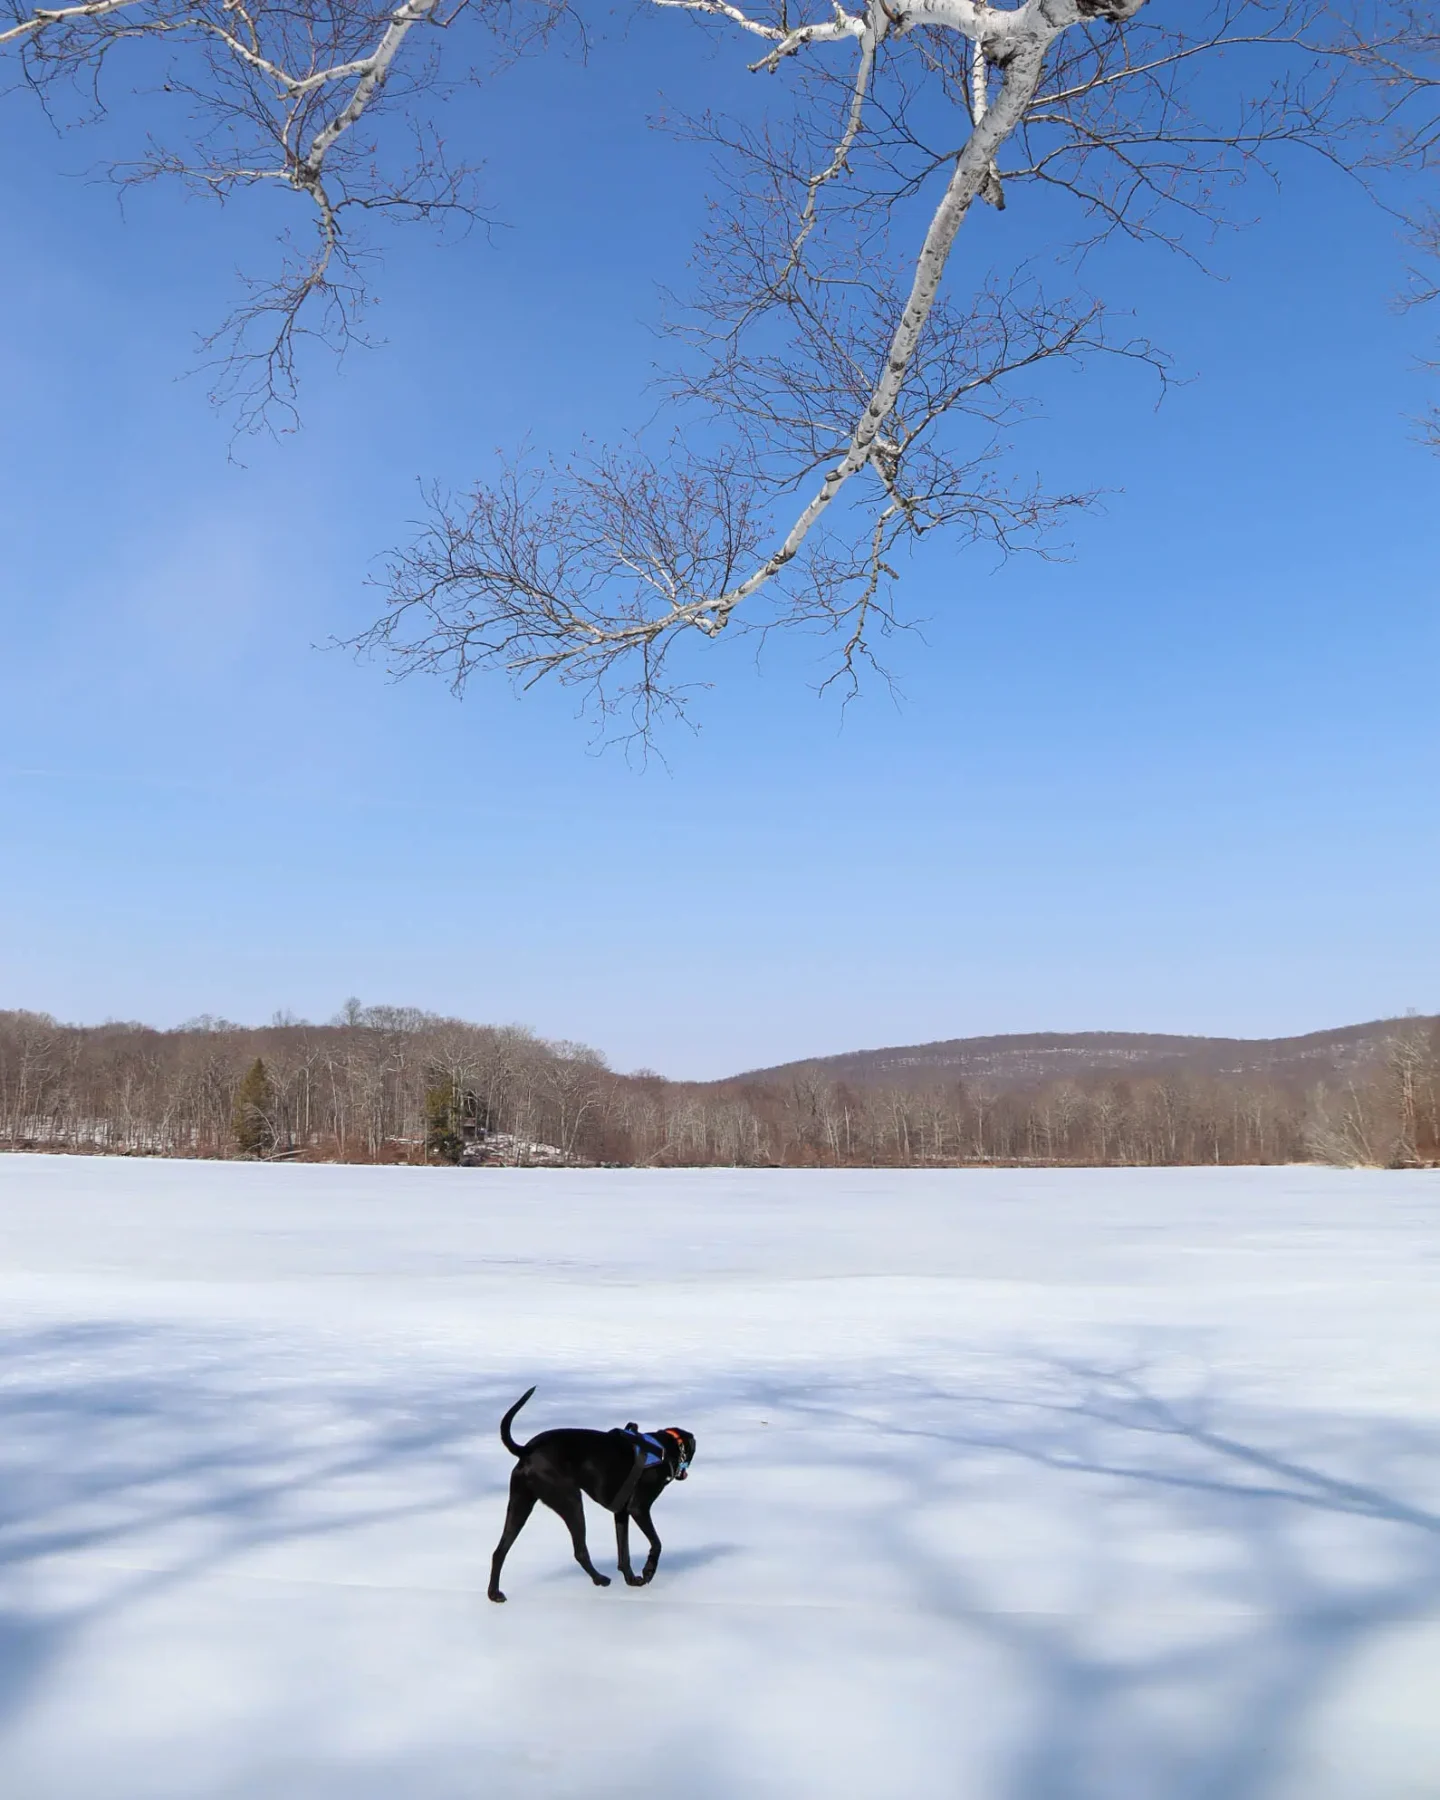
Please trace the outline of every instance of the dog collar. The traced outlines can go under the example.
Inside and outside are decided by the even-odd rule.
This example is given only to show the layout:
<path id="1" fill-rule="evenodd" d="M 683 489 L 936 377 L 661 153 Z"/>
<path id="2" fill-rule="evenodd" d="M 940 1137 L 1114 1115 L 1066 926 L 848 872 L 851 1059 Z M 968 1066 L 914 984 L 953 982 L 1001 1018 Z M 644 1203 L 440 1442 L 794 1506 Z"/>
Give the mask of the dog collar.
<path id="1" fill-rule="evenodd" d="M 681 1434 L 673 1428 L 663 1428 L 660 1435 L 672 1438 L 676 1445 L 678 1460 L 678 1469 L 682 1472 L 688 1469 L 689 1458 L 686 1453 L 684 1440 Z"/>

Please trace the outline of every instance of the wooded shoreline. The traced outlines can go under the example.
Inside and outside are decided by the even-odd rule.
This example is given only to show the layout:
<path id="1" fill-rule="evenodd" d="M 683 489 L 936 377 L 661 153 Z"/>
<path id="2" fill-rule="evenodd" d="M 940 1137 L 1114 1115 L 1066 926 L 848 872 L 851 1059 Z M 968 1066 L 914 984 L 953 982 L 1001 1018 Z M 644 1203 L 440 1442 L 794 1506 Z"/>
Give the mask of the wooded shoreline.
<path id="1" fill-rule="evenodd" d="M 1400 1168 L 1440 1162 L 1440 1027 L 1430 1020 L 1398 1021 L 1366 1065 L 1312 1081 L 1179 1071 L 1131 1076 L 1106 1071 L 1009 1086 L 960 1078 L 904 1087 L 848 1082 L 803 1064 L 779 1077 L 700 1083 L 612 1071 L 598 1052 L 574 1043 L 545 1040 L 522 1028 L 473 1025 L 404 1008 L 356 1006 L 327 1026 L 287 1020 L 255 1028 L 207 1018 L 168 1032 L 126 1022 L 79 1028 L 30 1012 L 0 1012 L 0 1149 L 374 1163 L 481 1162 L 639 1166 L 1164 1166 L 1329 1162 Z"/>

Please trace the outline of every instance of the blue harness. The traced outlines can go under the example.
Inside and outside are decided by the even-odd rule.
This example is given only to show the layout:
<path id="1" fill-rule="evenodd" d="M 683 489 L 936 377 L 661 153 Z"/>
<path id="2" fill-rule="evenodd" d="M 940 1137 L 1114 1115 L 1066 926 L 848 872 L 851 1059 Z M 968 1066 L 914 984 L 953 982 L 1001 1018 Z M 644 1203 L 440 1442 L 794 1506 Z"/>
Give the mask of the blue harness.
<path id="1" fill-rule="evenodd" d="M 675 1478 L 675 1472 L 671 1471 L 667 1449 L 661 1442 L 658 1434 L 645 1433 L 628 1426 L 623 1428 L 627 1437 L 642 1448 L 644 1457 L 641 1469 L 642 1473 L 658 1466 L 663 1466 L 668 1480 Z M 682 1444 L 679 1449 L 679 1472 L 683 1472 L 689 1467 Z"/>
<path id="2" fill-rule="evenodd" d="M 648 1469 L 667 1462 L 666 1452 L 655 1434 L 627 1430 L 626 1435 L 643 1447 L 644 1455 L 643 1469 Z"/>

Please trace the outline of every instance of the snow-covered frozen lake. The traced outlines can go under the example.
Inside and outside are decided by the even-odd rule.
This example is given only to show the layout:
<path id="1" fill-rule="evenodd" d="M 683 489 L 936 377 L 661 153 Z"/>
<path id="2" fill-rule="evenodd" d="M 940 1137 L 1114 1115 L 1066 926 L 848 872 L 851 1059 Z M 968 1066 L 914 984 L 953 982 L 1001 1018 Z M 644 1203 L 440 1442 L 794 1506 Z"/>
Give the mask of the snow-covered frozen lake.
<path id="1" fill-rule="evenodd" d="M 2 1156 L 0 1178 L 0 1793 L 15 1800 L 462 1800 L 681 1793 L 690 1800 L 1394 1800 L 1440 1794 L 1440 1177 L 1310 1170 L 799 1174 L 359 1170 Z M 506 1566 L 507 1607 L 483 1597 L 511 1463 L 494 1434 L 499 1412 L 534 1381 L 520 1435 L 557 1423 L 682 1423 L 700 1439 L 694 1475 L 656 1507 L 666 1553 L 652 1588 L 596 1590 L 574 1565 L 560 1521 L 539 1509 Z M 613 1568 L 611 1521 L 590 1507 L 591 1548 Z"/>

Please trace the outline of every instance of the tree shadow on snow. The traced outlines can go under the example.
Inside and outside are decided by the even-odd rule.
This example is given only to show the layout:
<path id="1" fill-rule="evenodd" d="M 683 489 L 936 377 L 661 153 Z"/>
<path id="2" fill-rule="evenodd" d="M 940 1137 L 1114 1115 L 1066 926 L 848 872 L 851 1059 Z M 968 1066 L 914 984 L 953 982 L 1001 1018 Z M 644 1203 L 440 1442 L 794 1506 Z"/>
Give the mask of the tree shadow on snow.
<path id="1" fill-rule="evenodd" d="M 486 1560 L 503 1508 L 510 1463 L 494 1440 L 498 1416 L 515 1396 L 514 1381 L 413 1376 L 384 1381 L 318 1375 L 312 1383 L 297 1382 L 285 1363 L 268 1370 L 252 1344 L 214 1336 L 90 1324 L 0 1334 L 0 1732 L 15 1720 L 58 1657 L 87 1630 L 125 1609 L 218 1571 L 256 1549 L 424 1518 L 472 1502 L 488 1503 L 475 1522 Z"/>
<path id="2" fill-rule="evenodd" d="M 771 1412 L 830 1422 L 869 1442 L 851 1462 L 881 1472 L 893 1491 L 856 1526 L 923 1610 L 994 1645 L 1013 1671 L 1027 1721 L 997 1794 L 1012 1800 L 1264 1800 L 1294 1775 L 1297 1750 L 1346 1670 L 1387 1635 L 1440 1606 L 1440 1513 L 1413 1496 L 1435 1486 L 1440 1434 L 1402 1421 L 1267 1413 L 1226 1403 L 1209 1382 L 1175 1397 L 1139 1357 L 1104 1364 L 1021 1355 L 999 1389 L 951 1389 L 905 1380 L 765 1391 Z M 1022 1566 L 1004 1560 L 1006 1524 L 993 1496 L 1018 1492 L 1066 1524 L 1069 1597 L 1037 1603 Z M 967 1539 L 967 1514 L 981 1502 L 982 1529 Z M 1014 1472 L 1028 1466 L 1037 1478 L 1016 1487 Z M 951 1542 L 937 1548 L 942 1516 Z"/>
<path id="3" fill-rule="evenodd" d="M 963 1717 L 961 1647 L 987 1643 L 1008 1669 L 1023 1719 L 994 1800 L 1269 1800 L 1340 1675 L 1387 1634 L 1440 1606 L 1440 1518 L 1423 1497 L 1440 1463 L 1440 1436 L 1406 1421 L 1267 1411 L 1233 1402 L 1208 1378 L 1186 1382 L 1139 1356 L 1090 1363 L 1022 1352 L 992 1361 L 993 1378 L 972 1384 L 789 1369 L 650 1387 L 647 1407 L 694 1424 L 706 1464 L 739 1479 L 729 1541 L 667 1547 L 662 1572 L 680 1581 L 723 1563 L 727 1582 L 771 1542 L 786 1504 L 768 1482 L 795 1476 L 851 1498 L 826 1527 L 837 1534 L 836 1593 L 844 1597 L 844 1557 L 876 1567 L 897 1613 L 936 1622 L 957 1646 L 956 1717 Z M 388 1381 L 321 1372 L 306 1383 L 236 1339 L 90 1326 L 0 1335 L 0 1729 L 17 1719 L 59 1654 L 99 1621 L 271 1545 L 412 1521 L 476 1502 L 477 1570 L 488 1558 L 510 1468 L 494 1439 L 497 1417 L 518 1391 L 514 1377 L 450 1378 L 400 1370 Z M 548 1376 L 544 1410 L 580 1423 L 620 1418 L 635 1401 L 615 1381 Z M 1026 1568 L 1007 1506 L 1041 1521 L 1034 1569 Z M 728 1795 L 722 1770 L 694 1767 L 694 1792 Z M 327 1794 L 324 1770 L 311 1768 L 294 1792 Z M 557 1579 L 578 1579 L 557 1536 Z M 352 1767 L 347 1792 L 371 1792 Z"/>

